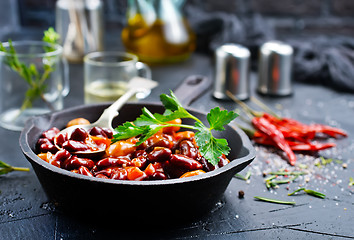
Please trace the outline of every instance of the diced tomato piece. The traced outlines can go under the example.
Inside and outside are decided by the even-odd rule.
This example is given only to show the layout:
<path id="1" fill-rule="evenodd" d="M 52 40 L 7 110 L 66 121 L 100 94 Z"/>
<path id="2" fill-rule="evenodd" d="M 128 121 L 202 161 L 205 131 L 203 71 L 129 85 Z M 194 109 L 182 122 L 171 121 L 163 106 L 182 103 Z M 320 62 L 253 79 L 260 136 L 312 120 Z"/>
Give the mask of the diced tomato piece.
<path id="1" fill-rule="evenodd" d="M 180 127 L 178 126 L 170 126 L 172 127 L 167 127 L 163 128 L 163 133 L 171 134 L 180 130 Z M 183 121 L 179 118 L 172 120 L 167 122 L 167 123 L 174 124 L 181 124 L 182 122 Z"/>
<path id="2" fill-rule="evenodd" d="M 202 170 L 196 170 L 194 171 L 190 171 L 185 173 L 181 176 L 179 177 L 182 178 L 194 176 L 201 175 L 199 174 L 203 174 L 206 172 Z"/>
<path id="3" fill-rule="evenodd" d="M 127 172 L 127 176 L 128 180 L 134 180 L 139 181 L 145 178 L 146 176 L 146 174 L 138 168 L 136 167 L 128 167 L 126 168 Z"/>
<path id="4" fill-rule="evenodd" d="M 111 142 L 111 140 L 107 138 L 100 137 L 94 136 L 90 136 L 93 141 L 100 149 L 103 148 L 105 149 L 110 146 Z"/>
<path id="5" fill-rule="evenodd" d="M 149 176 L 153 175 L 156 171 L 156 170 L 153 164 L 151 163 L 146 167 L 145 171 L 144 171 L 147 176 Z"/>
<path id="6" fill-rule="evenodd" d="M 194 138 L 195 134 L 194 132 L 190 131 L 182 131 L 184 132 L 179 132 L 174 134 L 174 137 L 177 141 L 181 139 L 190 139 Z"/>
<path id="7" fill-rule="evenodd" d="M 110 145 L 106 150 L 107 155 L 112 157 L 125 156 L 132 153 L 136 150 L 135 142 L 129 139 L 127 140 L 118 141 Z"/>

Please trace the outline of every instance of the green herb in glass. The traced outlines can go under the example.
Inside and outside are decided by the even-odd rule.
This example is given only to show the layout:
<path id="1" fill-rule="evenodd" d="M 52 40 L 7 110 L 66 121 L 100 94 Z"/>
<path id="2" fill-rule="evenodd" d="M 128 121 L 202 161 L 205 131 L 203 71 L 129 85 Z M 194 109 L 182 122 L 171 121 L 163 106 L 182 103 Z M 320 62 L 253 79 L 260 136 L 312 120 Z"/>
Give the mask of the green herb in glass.
<path id="1" fill-rule="evenodd" d="M 143 142 L 163 128 L 176 126 L 189 129 L 196 130 L 195 137 L 200 152 L 211 164 L 215 165 L 220 161 L 219 157 L 223 154 L 227 156 L 230 150 L 226 139 L 217 139 L 212 134 L 212 130 L 219 131 L 225 130 L 223 126 L 228 124 L 238 116 L 238 114 L 232 111 L 222 110 L 218 107 L 211 109 L 207 116 L 207 120 L 210 126 L 210 127 L 205 126 L 198 118 L 191 114 L 185 109 L 182 106 L 171 90 L 171 96 L 164 94 L 160 95 L 160 99 L 165 108 L 164 114 L 159 114 L 157 113 L 153 114 L 146 108 L 142 108 L 142 114 L 133 122 L 127 122 L 119 126 L 115 129 L 116 133 L 113 137 L 112 143 L 113 142 L 139 136 L 139 140 L 136 144 L 137 146 L 143 143 Z M 187 118 L 195 120 L 195 125 L 179 124 L 173 124 L 168 122 L 178 118 Z"/>
<path id="2" fill-rule="evenodd" d="M 13 171 L 27 171 L 31 170 L 29 168 L 17 167 L 12 166 L 4 162 L 0 161 L 0 175 L 6 174 Z"/>
<path id="3" fill-rule="evenodd" d="M 6 58 L 6 63 L 11 69 L 19 74 L 25 81 L 28 85 L 28 89 L 26 92 L 24 100 L 21 107 L 21 111 L 32 107 L 33 102 L 37 99 L 40 98 L 47 104 L 50 109 L 54 110 L 50 103 L 44 98 L 44 92 L 46 88 L 45 82 L 53 71 L 55 70 L 55 66 L 53 62 L 50 57 L 46 57 L 46 61 L 44 61 L 44 73 L 39 73 L 35 65 L 31 64 L 27 65 L 19 60 L 11 39 L 8 40 L 9 45 L 8 49 L 3 46 L 2 42 L 0 42 L 0 51 L 7 53 Z M 53 28 L 49 28 L 48 30 L 44 32 L 44 36 L 42 40 L 50 44 L 57 44 L 60 35 L 56 33 Z M 47 52 L 55 51 L 53 47 L 48 46 L 43 48 Z"/>

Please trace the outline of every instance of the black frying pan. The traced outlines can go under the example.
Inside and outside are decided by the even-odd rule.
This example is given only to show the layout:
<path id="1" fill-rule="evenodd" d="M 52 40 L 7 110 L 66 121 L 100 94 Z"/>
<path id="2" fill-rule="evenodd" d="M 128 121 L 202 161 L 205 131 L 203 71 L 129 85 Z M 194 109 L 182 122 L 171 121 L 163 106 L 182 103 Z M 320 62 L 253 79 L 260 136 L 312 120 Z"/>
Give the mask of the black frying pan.
<path id="1" fill-rule="evenodd" d="M 99 104 L 75 107 L 33 118 L 28 121 L 20 137 L 20 146 L 25 156 L 31 164 L 37 176 L 49 199 L 62 209 L 80 214 L 85 213 L 91 216 L 97 215 L 108 216 L 119 216 L 119 219 L 132 219 L 144 221 L 165 221 L 169 218 L 185 218 L 196 217 L 209 211 L 222 196 L 226 188 L 234 175 L 246 167 L 255 157 L 255 152 L 248 138 L 244 132 L 227 125 L 225 131 L 215 134 L 219 138 L 226 138 L 232 151 L 227 157 L 232 161 L 225 166 L 208 173 L 197 176 L 180 179 L 175 179 L 151 181 L 129 181 L 102 179 L 89 177 L 58 168 L 37 157 L 34 151 L 37 140 L 42 132 L 54 126 L 62 129 L 68 121 L 74 118 L 83 117 L 94 122 L 109 104 Z M 145 103 L 127 103 L 120 111 L 119 117 L 113 123 L 117 124 L 133 120 L 141 114 L 142 107 L 146 107 L 152 112 L 162 113 L 164 109 L 161 104 Z M 206 120 L 206 114 L 187 108 L 185 108 L 200 119 Z M 145 214 L 152 210 L 157 213 L 149 217 L 150 220 L 144 219 Z"/>

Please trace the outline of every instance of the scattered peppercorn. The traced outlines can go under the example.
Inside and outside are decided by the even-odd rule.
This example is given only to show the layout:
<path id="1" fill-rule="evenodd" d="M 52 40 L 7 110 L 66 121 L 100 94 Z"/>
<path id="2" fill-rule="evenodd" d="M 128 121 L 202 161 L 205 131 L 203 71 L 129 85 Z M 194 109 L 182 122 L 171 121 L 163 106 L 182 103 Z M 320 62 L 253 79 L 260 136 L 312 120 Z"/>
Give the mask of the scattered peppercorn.
<path id="1" fill-rule="evenodd" d="M 244 198 L 244 193 L 245 195 L 244 191 L 241 190 L 238 192 L 238 196 L 240 199 Z"/>

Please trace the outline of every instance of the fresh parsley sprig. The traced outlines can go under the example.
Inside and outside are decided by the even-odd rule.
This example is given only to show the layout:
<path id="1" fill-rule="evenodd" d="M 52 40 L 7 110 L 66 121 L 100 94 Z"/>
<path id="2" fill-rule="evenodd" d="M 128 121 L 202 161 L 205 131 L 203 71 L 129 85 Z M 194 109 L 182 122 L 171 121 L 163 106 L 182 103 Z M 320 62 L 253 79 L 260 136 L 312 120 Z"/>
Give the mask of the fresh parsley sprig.
<path id="1" fill-rule="evenodd" d="M 212 109 L 207 115 L 207 120 L 209 124 L 209 127 L 205 126 L 202 121 L 190 113 L 185 109 L 183 107 L 171 90 L 170 92 L 170 96 L 165 94 L 160 95 L 160 99 L 165 108 L 164 114 L 152 113 L 146 108 L 142 108 L 142 114 L 133 123 L 127 122 L 119 126 L 115 129 L 116 133 L 113 138 L 113 142 L 139 136 L 139 140 L 136 145 L 139 145 L 163 128 L 168 127 L 176 126 L 184 128 L 191 129 L 196 131 L 195 136 L 197 144 L 201 153 L 211 164 L 216 165 L 219 161 L 219 157 L 223 154 L 227 155 L 230 150 L 226 139 L 217 139 L 212 134 L 212 130 L 221 131 L 225 130 L 224 125 L 226 125 L 236 118 L 238 114 L 232 111 L 222 110 L 218 107 Z M 195 121 L 195 125 L 169 123 L 168 122 L 178 118 L 185 119 L 192 119 Z"/>
<path id="2" fill-rule="evenodd" d="M 43 73 L 39 73 L 35 65 L 31 64 L 27 65 L 19 60 L 17 53 L 12 43 L 11 39 L 8 40 L 9 45 L 6 49 L 0 41 L 0 51 L 7 53 L 9 54 L 6 57 L 5 62 L 11 69 L 19 74 L 25 81 L 28 85 L 28 89 L 25 94 L 23 102 L 21 107 L 21 111 L 26 109 L 32 107 L 33 103 L 36 99 L 41 98 L 48 106 L 51 110 L 55 110 L 47 100 L 46 100 L 44 96 L 44 92 L 47 86 L 45 83 L 46 80 L 55 69 L 55 65 L 50 57 L 46 57 L 43 68 L 44 68 Z M 43 41 L 52 44 L 56 44 L 59 38 L 59 34 L 55 32 L 53 28 L 49 28 L 48 30 L 44 32 Z M 54 47 L 50 46 L 43 47 L 46 52 L 50 52 L 54 50 Z"/>

